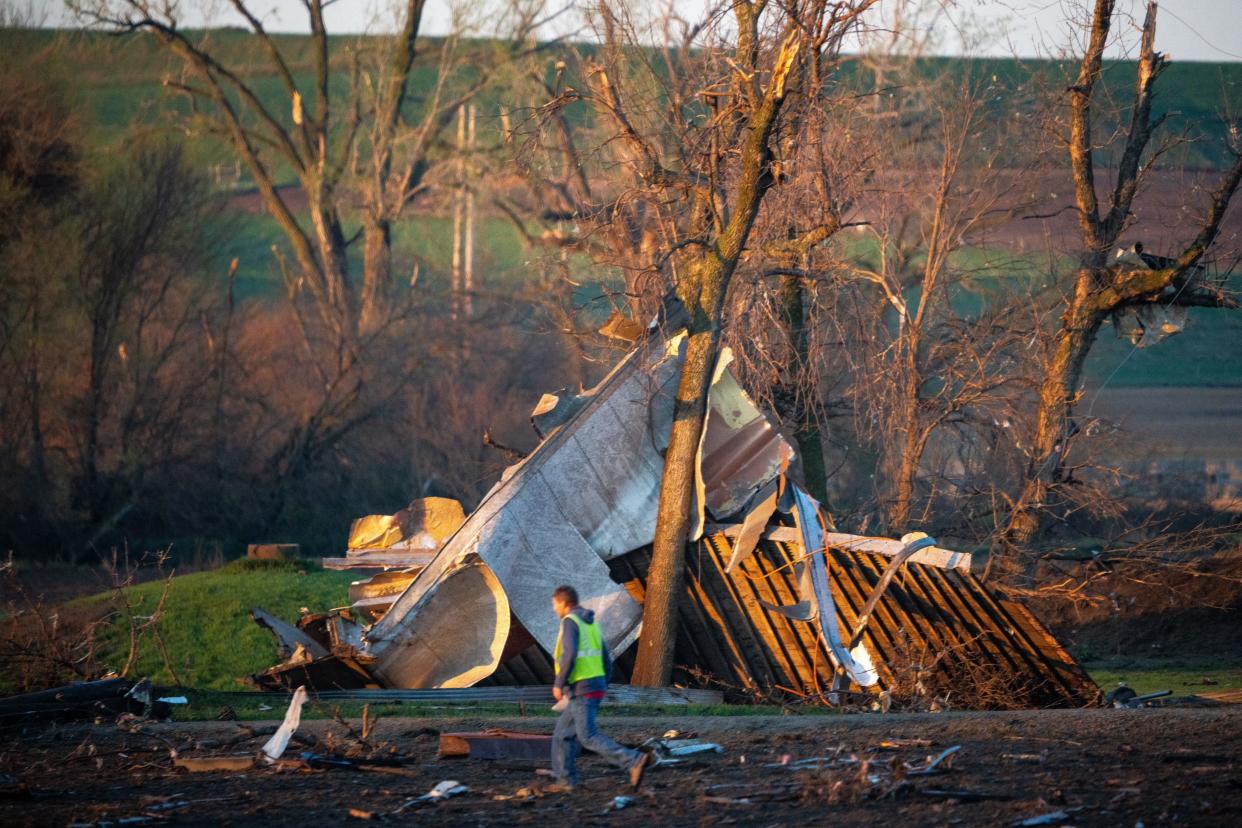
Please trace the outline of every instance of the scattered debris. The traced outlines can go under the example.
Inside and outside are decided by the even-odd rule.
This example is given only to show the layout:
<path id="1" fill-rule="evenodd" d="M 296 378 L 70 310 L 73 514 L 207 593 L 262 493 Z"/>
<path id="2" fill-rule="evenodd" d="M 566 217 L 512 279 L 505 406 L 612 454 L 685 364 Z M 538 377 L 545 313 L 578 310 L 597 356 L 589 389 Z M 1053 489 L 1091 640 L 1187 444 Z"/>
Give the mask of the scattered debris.
<path id="1" fill-rule="evenodd" d="M 437 802 L 466 793 L 470 789 L 455 780 L 446 780 L 437 784 L 426 794 L 408 800 L 395 810 L 392 815 L 398 815 L 410 808 L 425 804 Z"/>
<path id="2" fill-rule="evenodd" d="M 916 747 L 930 747 L 934 744 L 932 740 L 918 738 L 904 739 L 895 738 L 891 739 L 883 740 L 878 744 L 879 749 L 884 750 L 898 750 Z"/>
<path id="3" fill-rule="evenodd" d="M 930 760 L 926 765 L 921 767 L 913 766 L 909 763 L 905 763 L 906 774 L 912 776 L 934 774 L 943 763 L 961 749 L 961 745 L 954 745 L 946 749 L 936 757 Z"/>
<path id="4" fill-rule="evenodd" d="M 1121 709 L 1138 709 L 1147 706 L 1147 702 L 1173 695 L 1173 690 L 1158 691 L 1142 695 L 1138 694 L 1124 682 L 1120 682 L 1116 688 L 1108 693 L 1105 698 L 1105 705 Z"/>
<path id="5" fill-rule="evenodd" d="M 99 716 L 114 717 L 126 714 L 162 718 L 167 715 L 167 705 L 153 700 L 150 681 L 146 679 L 136 682 L 122 678 L 111 678 L 96 681 L 80 682 L 42 691 L 11 696 L 0 700 L 0 725 L 22 725 L 37 721 L 61 721 L 93 718 Z"/>
<path id="6" fill-rule="evenodd" d="M 254 765 L 257 758 L 253 755 L 212 756 L 202 757 L 185 757 L 174 755 L 173 760 L 174 766 L 184 769 L 192 773 L 209 772 L 237 772 L 251 769 Z"/>
<path id="7" fill-rule="evenodd" d="M 1019 828 L 1035 828 L 1035 826 L 1058 825 L 1063 822 L 1070 819 L 1072 814 L 1080 812 L 1083 808 L 1072 808 L 1068 809 L 1060 810 L 1050 812 L 1020 820 L 1013 824 Z"/>
<path id="8" fill-rule="evenodd" d="M 496 730 L 480 732 L 441 733 L 439 743 L 439 758 L 464 758 L 494 760 L 501 759 L 523 759 L 541 761 L 550 761 L 552 736 L 546 735 Z"/>
<path id="9" fill-rule="evenodd" d="M 529 787 L 522 787 L 513 794 L 510 795 L 500 794 L 495 795 L 491 798 L 495 801 L 516 801 L 525 802 L 532 801 L 541 794 L 533 788 Z"/>
<path id="10" fill-rule="evenodd" d="M 645 741 L 641 747 L 651 752 L 660 760 L 682 758 L 707 753 L 724 754 L 724 748 L 720 745 L 715 743 L 688 739 L 657 738 L 653 737 Z"/>
<path id="11" fill-rule="evenodd" d="M 632 796 L 619 795 L 614 797 L 609 807 L 606 811 L 617 811 L 622 810 L 638 802 L 637 798 Z"/>

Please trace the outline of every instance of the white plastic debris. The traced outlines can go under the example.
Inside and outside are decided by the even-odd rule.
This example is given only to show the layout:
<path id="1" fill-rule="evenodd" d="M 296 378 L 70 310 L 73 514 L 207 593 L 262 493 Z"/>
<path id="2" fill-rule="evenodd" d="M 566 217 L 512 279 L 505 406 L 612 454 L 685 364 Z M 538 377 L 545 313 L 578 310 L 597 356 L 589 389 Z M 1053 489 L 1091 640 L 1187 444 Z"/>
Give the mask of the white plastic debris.
<path id="1" fill-rule="evenodd" d="M 454 780 L 446 780 L 439 783 L 435 786 L 425 795 L 428 800 L 446 799 L 466 792 L 469 788 Z"/>
<path id="2" fill-rule="evenodd" d="M 300 686 L 294 693 L 282 723 L 276 732 L 264 745 L 261 752 L 270 764 L 281 757 L 286 749 L 293 734 L 299 726 L 302 708 L 307 699 L 307 692 L 304 686 Z"/>
<path id="3" fill-rule="evenodd" d="M 455 780 L 444 780 L 436 785 L 426 794 L 408 800 L 391 813 L 395 816 L 401 814 L 408 809 L 414 807 L 428 803 L 437 803 L 446 799 L 468 792 L 468 787 Z"/>

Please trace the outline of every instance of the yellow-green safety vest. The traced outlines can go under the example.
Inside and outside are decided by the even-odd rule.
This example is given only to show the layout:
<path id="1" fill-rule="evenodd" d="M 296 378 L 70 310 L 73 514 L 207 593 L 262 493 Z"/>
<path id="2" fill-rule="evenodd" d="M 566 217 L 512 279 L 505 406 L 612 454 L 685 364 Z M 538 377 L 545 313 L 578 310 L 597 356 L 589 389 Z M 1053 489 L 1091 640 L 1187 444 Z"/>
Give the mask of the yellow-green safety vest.
<path id="1" fill-rule="evenodd" d="M 605 676 L 602 633 L 597 623 L 593 622 L 588 623 L 572 612 L 568 616 L 578 627 L 578 644 L 576 656 L 565 684 L 572 685 L 584 680 Z M 562 624 L 554 650 L 554 661 L 559 676 L 563 629 Z"/>

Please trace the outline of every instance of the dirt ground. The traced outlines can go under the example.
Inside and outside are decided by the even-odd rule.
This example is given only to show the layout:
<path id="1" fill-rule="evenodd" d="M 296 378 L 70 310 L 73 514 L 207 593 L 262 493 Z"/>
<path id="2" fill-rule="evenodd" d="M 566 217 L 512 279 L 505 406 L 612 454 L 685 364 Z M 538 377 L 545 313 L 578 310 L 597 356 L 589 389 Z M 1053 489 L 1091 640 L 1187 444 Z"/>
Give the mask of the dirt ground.
<path id="1" fill-rule="evenodd" d="M 632 805 L 612 810 L 613 798 L 630 794 L 622 774 L 589 757 L 583 761 L 584 783 L 571 794 L 541 793 L 548 779 L 535 773 L 535 763 L 437 759 L 437 730 L 466 731 L 495 727 L 549 733 L 553 719 L 382 718 L 370 739 L 410 761 L 399 772 L 277 769 L 187 774 L 171 767 L 170 747 L 184 755 L 255 750 L 263 736 L 224 747 L 257 723 L 74 724 L 0 734 L 0 771 L 28 784 L 29 795 L 14 797 L 11 778 L 0 789 L 0 825 L 61 825 L 102 821 L 125 824 L 309 826 L 353 822 L 351 808 L 382 816 L 448 778 L 465 784 L 470 791 L 447 801 L 408 809 L 387 821 L 442 825 L 816 825 L 1008 825 L 1060 811 L 1043 825 L 1242 825 L 1242 710 L 1241 706 L 1217 708 L 815 716 L 604 718 L 605 730 L 633 744 L 671 728 L 722 744 L 723 755 L 652 770 Z M 313 742 L 346 732 L 339 722 L 305 722 L 298 734 Z M 955 744 L 961 748 L 929 775 L 902 773 L 905 765 L 916 769 Z M 818 756 L 835 757 L 831 768 L 799 771 L 781 763 Z M 524 788 L 535 788 L 535 795 L 513 797 Z M 119 822 L 147 814 L 145 823 Z"/>

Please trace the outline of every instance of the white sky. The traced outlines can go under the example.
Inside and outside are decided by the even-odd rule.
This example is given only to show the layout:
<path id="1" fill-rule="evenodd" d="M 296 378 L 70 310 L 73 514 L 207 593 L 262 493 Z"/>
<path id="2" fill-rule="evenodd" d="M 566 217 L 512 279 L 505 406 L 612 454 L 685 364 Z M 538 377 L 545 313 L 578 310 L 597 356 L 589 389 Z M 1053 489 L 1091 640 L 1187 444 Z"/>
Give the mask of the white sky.
<path id="1" fill-rule="evenodd" d="M 938 54 L 1016 55 L 1021 57 L 1056 56 L 1073 43 L 1069 20 L 1083 15 L 1082 7 L 1091 0 L 927 0 L 922 5 L 930 10 L 914 21 L 915 29 L 929 34 L 929 51 Z M 1159 3 L 1157 49 L 1180 61 L 1242 61 L 1242 0 L 1165 0 Z M 340 33 L 384 30 L 391 16 L 378 13 L 391 8 L 394 0 L 337 0 L 326 11 L 328 30 Z M 271 31 L 307 31 L 302 0 L 250 0 L 250 5 Z M 243 22 L 230 8 L 227 0 L 180 0 L 178 16 L 182 26 L 239 24 Z M 0 0 L 0 5 L 28 9 L 46 25 L 73 25 L 62 0 Z M 429 0 L 424 17 L 424 33 L 441 34 L 452 28 L 452 2 Z M 575 32 L 584 37 L 580 16 L 572 13 L 559 16 L 540 33 L 545 36 Z M 707 0 L 672 0 L 678 13 L 689 20 L 702 16 Z M 1144 4 L 1139 0 L 1119 0 L 1117 7 L 1134 18 L 1133 27 L 1141 20 Z M 1134 30 L 1114 26 L 1125 44 L 1135 44 Z M 901 0 L 882 0 L 883 15 L 891 15 Z M 633 9 L 652 9 L 658 3 L 629 0 Z M 502 0 L 474 0 L 476 5 L 503 6 Z M 568 0 L 548 0 L 551 7 L 562 7 Z M 1110 54 L 1121 57 L 1124 47 L 1114 46 Z M 880 16 L 874 22 L 882 27 Z"/>

